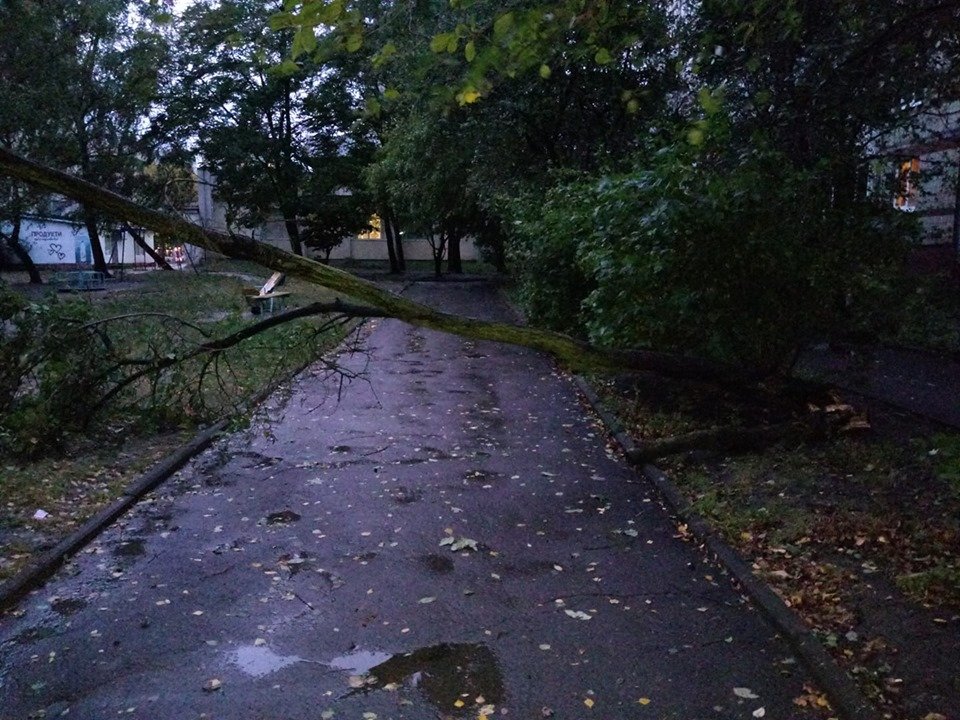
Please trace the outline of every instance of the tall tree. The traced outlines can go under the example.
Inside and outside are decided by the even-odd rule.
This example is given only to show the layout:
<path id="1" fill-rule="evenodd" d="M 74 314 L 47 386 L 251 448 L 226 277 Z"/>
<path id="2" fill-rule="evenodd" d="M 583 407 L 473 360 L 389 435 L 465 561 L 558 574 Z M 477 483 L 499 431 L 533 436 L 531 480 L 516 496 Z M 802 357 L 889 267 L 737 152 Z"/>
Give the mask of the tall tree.
<path id="1" fill-rule="evenodd" d="M 54 43 L 52 56 L 46 66 L 63 89 L 61 97 L 59 165 L 66 167 L 76 167 L 84 178 L 116 190 L 129 192 L 149 150 L 144 144 L 149 115 L 157 96 L 160 69 L 165 63 L 167 48 L 163 36 L 150 27 L 151 3 L 134 3 L 127 0 L 93 0 L 83 3 L 58 0 L 44 6 L 44 13 L 53 26 Z M 85 207 L 80 214 L 88 232 L 95 267 L 106 274 L 107 267 L 100 238 L 100 219 L 95 211 Z"/>
<path id="2" fill-rule="evenodd" d="M 308 111 L 307 105 L 316 89 L 330 79 L 311 64 L 289 61 L 293 32 L 268 28 L 271 15 L 282 8 L 283 3 L 254 0 L 223 0 L 214 4 L 194 5 L 182 17 L 181 51 L 178 57 L 178 79 L 168 97 L 168 121 L 178 126 L 183 137 L 196 136 L 196 150 L 216 174 L 218 196 L 228 204 L 241 226 L 257 227 L 279 213 L 294 254 L 303 254 L 303 227 L 311 173 L 312 143 L 336 137 L 343 127 L 325 127 L 318 132 L 316 125 L 324 110 L 315 103 Z M 341 106 L 349 107 L 349 95 L 337 99 Z"/>

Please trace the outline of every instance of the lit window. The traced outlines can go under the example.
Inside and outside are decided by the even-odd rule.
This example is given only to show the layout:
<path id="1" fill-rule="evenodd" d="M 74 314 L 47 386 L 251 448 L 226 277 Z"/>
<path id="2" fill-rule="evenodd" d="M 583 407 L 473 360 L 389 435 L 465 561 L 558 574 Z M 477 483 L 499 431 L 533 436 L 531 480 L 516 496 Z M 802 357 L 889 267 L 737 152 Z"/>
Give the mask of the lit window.
<path id="1" fill-rule="evenodd" d="M 919 182 L 920 159 L 915 157 L 900 163 L 897 179 L 897 190 L 894 200 L 894 206 L 898 209 L 909 213 L 916 209 L 917 193 Z"/>
<path id="2" fill-rule="evenodd" d="M 381 222 L 379 216 L 373 215 L 368 222 L 369 230 L 358 234 L 358 239 L 373 240 L 381 240 Z"/>

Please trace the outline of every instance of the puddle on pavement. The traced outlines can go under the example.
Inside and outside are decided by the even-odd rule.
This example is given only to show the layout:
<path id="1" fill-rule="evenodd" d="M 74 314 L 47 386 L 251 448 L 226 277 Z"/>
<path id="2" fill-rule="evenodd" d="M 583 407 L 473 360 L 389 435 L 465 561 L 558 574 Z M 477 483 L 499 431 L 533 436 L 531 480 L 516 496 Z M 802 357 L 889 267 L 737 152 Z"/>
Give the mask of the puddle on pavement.
<path id="1" fill-rule="evenodd" d="M 447 557 L 436 554 L 428 554 L 420 557 L 421 560 L 428 570 L 437 574 L 448 574 L 454 570 L 454 565 L 453 560 Z"/>
<path id="2" fill-rule="evenodd" d="M 130 557 L 143 555 L 145 552 L 144 541 L 140 538 L 136 538 L 128 541 L 121 542 L 112 549 L 113 556 L 121 557 Z"/>
<path id="3" fill-rule="evenodd" d="M 335 658 L 329 662 L 330 667 L 342 670 L 355 675 L 364 675 L 368 673 L 375 667 L 389 660 L 393 657 L 390 653 L 371 651 L 356 651 L 346 655 Z"/>
<path id="4" fill-rule="evenodd" d="M 27 629 L 12 637 L 9 641 L 15 644 L 26 644 L 56 636 L 60 631 L 55 627 L 44 625 L 38 625 Z"/>
<path id="5" fill-rule="evenodd" d="M 50 605 L 51 610 L 61 615 L 71 615 L 81 610 L 87 606 L 87 601 L 79 598 L 62 598 L 58 597 L 51 600 Z"/>
<path id="6" fill-rule="evenodd" d="M 420 490 L 403 486 L 399 486 L 391 495 L 393 501 L 399 504 L 408 504 L 416 502 L 422 498 L 422 493 Z"/>
<path id="7" fill-rule="evenodd" d="M 284 510 L 268 514 L 265 519 L 266 524 L 270 525 L 287 524 L 301 520 L 301 515 L 290 510 Z"/>
<path id="8" fill-rule="evenodd" d="M 248 645 L 240 647 L 230 653 L 230 662 L 237 666 L 243 673 L 255 678 L 260 678 L 302 661 L 300 657 L 292 655 L 288 656 L 280 655 L 265 646 Z"/>
<path id="9" fill-rule="evenodd" d="M 481 470 L 471 470 L 464 473 L 462 477 L 465 482 L 486 484 L 503 479 L 500 473 Z"/>
<path id="10" fill-rule="evenodd" d="M 487 646 L 480 644 L 439 644 L 404 654 L 392 655 L 363 671 L 362 667 L 383 654 L 374 652 L 354 653 L 331 661 L 330 665 L 368 676 L 366 684 L 348 694 L 363 694 L 391 684 L 406 684 L 417 689 L 433 705 L 445 714 L 471 714 L 476 710 L 472 706 L 474 697 L 483 696 L 485 703 L 500 705 L 504 699 L 503 679 L 494 654 Z M 455 703 L 460 699 L 465 703 L 459 711 Z"/>

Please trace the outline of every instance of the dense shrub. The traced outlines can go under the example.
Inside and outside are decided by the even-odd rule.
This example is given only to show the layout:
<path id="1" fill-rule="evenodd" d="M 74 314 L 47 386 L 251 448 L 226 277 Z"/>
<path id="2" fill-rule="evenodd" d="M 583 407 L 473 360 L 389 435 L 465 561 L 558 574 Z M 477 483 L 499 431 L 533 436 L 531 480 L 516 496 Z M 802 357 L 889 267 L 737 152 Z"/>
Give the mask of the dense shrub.
<path id="1" fill-rule="evenodd" d="M 564 183 L 547 191 L 545 200 L 528 197 L 513 204 L 513 257 L 520 284 L 519 296 L 532 317 L 558 328 L 585 332 L 593 342 L 605 345 L 657 347 L 771 370 L 783 365 L 800 345 L 814 338 L 828 337 L 862 321 L 862 310 L 875 311 L 880 291 L 899 267 L 906 230 L 897 214 L 870 200 L 838 202 L 828 167 L 798 169 L 773 149 L 732 158 L 705 145 L 682 143 L 657 153 L 630 173 Z"/>
<path id="2" fill-rule="evenodd" d="M 27 302 L 4 287 L 0 287 L 0 322 L 3 326 L 0 341 L 0 453 L 29 457 L 47 452 L 69 431 L 81 427 L 88 417 L 92 405 L 102 395 L 108 379 L 102 373 L 96 359 L 103 352 L 96 335 L 83 331 L 82 326 L 89 317 L 89 308 L 82 303 L 52 299 L 46 302 Z"/>

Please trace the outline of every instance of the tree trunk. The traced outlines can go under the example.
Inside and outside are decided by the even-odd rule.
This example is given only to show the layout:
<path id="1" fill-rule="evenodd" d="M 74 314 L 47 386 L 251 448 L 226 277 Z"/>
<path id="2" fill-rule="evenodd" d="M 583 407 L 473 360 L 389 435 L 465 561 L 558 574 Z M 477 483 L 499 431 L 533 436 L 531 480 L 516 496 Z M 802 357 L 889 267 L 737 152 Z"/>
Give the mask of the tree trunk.
<path id="1" fill-rule="evenodd" d="M 146 242 L 141 231 L 128 226 L 125 231 L 130 233 L 136 245 L 145 251 L 161 269 L 173 271 L 173 269 L 163 256 L 159 253 Z"/>
<path id="2" fill-rule="evenodd" d="M 397 274 L 400 272 L 393 233 L 393 229 L 389 220 L 389 216 L 387 212 L 381 211 L 379 215 L 381 224 L 381 230 L 386 242 L 389 260 L 390 270 L 390 274 Z"/>
<path id="3" fill-rule="evenodd" d="M 842 408 L 831 412 L 818 410 L 803 418 L 775 425 L 752 427 L 722 427 L 695 431 L 687 434 L 642 442 L 627 453 L 629 460 L 636 464 L 652 462 L 660 458 L 692 451 L 706 451 L 730 454 L 757 451 L 779 443 L 808 442 L 823 439 L 843 429 L 843 424 L 853 420 L 853 409 Z"/>
<path id="4" fill-rule="evenodd" d="M 460 243 L 463 235 L 457 230 L 453 230 L 448 235 L 447 260 L 447 268 L 449 273 L 456 274 L 463 274 Z"/>
<path id="5" fill-rule="evenodd" d="M 104 277 L 111 277 L 107 265 L 100 239 L 96 215 L 90 210 L 85 207 L 84 212 L 84 222 L 88 233 L 94 264 L 94 269 L 103 273 Z"/>
<path id="6" fill-rule="evenodd" d="M 958 149 L 956 182 L 953 218 L 952 240 L 955 253 L 955 260 L 958 265 L 956 269 L 960 271 L 960 149 Z"/>
<path id="7" fill-rule="evenodd" d="M 442 262 L 446 251 L 447 235 L 442 231 L 439 236 L 439 240 L 435 239 L 432 233 L 429 233 L 428 240 L 430 246 L 434 264 L 435 277 L 439 279 L 442 275 Z"/>
<path id="8" fill-rule="evenodd" d="M 284 223 L 290 243 L 292 251 L 295 255 L 303 256 L 303 252 L 299 228 L 296 218 L 286 214 L 284 216 Z"/>
<path id="9" fill-rule="evenodd" d="M 389 224 L 394 237 L 396 251 L 399 270 L 402 274 L 406 271 L 406 267 L 404 249 L 402 238 L 396 216 L 388 212 Z"/>
<path id="10" fill-rule="evenodd" d="M 19 238 L 21 226 L 21 221 L 20 217 L 16 217 L 10 234 L 4 236 L 7 244 L 10 249 L 15 255 L 28 274 L 30 284 L 42 284 L 43 282 L 37 267 L 26 248 L 21 244 Z"/>

